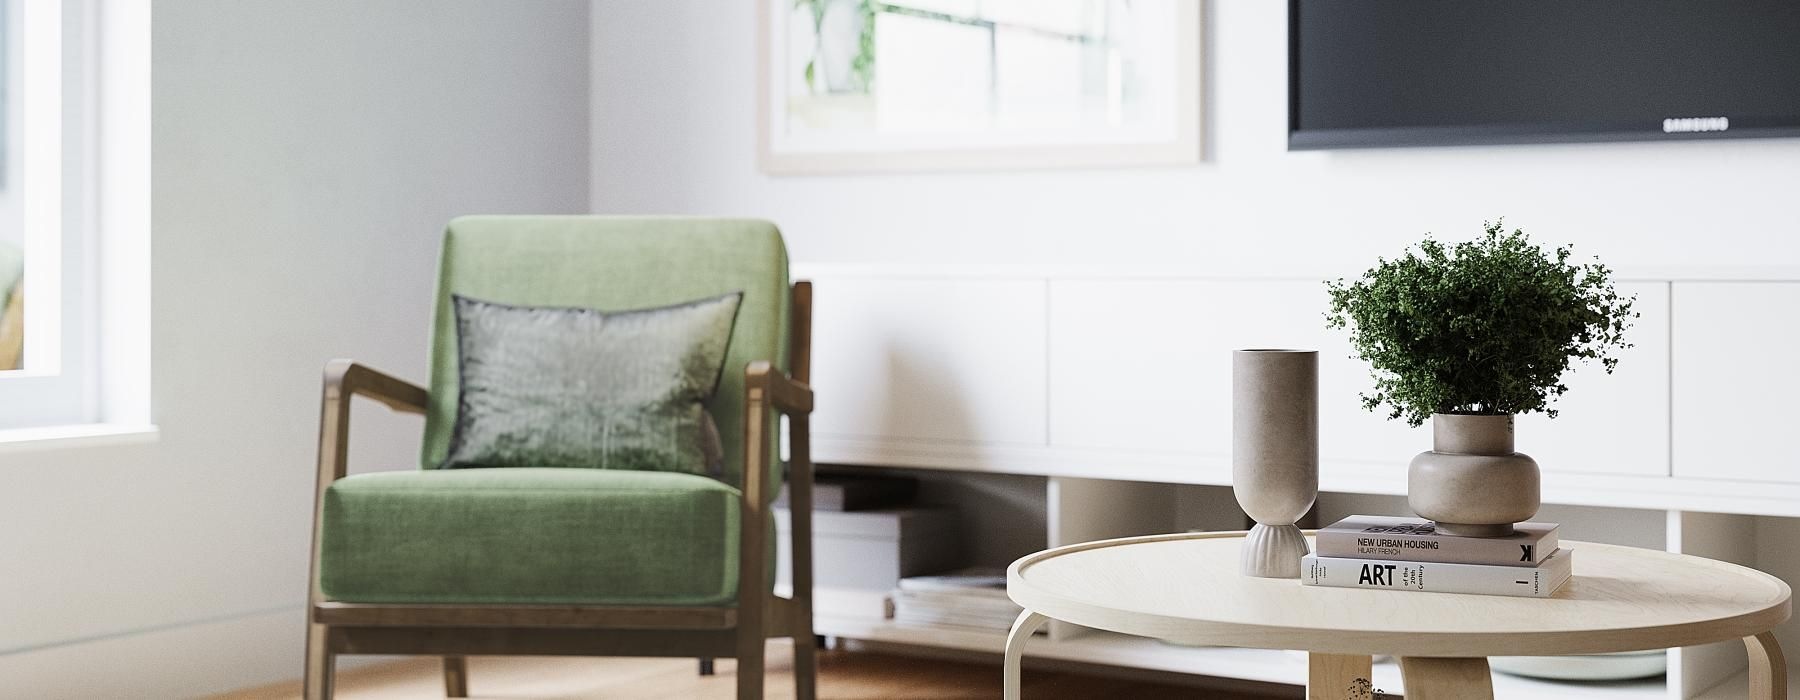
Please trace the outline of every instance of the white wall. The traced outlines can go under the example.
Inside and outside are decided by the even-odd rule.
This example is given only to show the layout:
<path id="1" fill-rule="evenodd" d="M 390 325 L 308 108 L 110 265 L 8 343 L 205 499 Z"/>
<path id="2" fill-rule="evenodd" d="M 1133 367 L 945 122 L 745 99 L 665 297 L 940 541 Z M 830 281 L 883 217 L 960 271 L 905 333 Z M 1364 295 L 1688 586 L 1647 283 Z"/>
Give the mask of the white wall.
<path id="1" fill-rule="evenodd" d="M 1205 9 L 1206 160 L 1196 166 L 1129 170 L 770 178 L 757 173 L 754 160 L 755 4 L 688 0 L 597 2 L 593 17 L 593 210 L 606 213 L 655 212 L 766 216 L 783 226 L 797 259 L 806 262 L 1157 263 L 1251 273 L 1350 275 L 1430 231 L 1459 236 L 1476 233 L 1481 220 L 1501 215 L 1547 242 L 1571 242 L 1617 266 L 1792 265 L 1800 261 L 1800 228 L 1792 214 L 1794 184 L 1800 181 L 1800 139 L 1422 149 L 1286 153 L 1286 3 L 1267 0 L 1212 0 Z"/>
<path id="2" fill-rule="evenodd" d="M 0 454 L 0 695 L 11 697 L 171 697 L 299 676 L 320 371 L 327 358 L 348 355 L 423 382 L 437 237 L 447 219 L 463 213 L 571 213 L 585 209 L 587 172 L 588 2 L 381 0 L 163 0 L 153 7 L 154 252 L 153 256 L 154 414 L 163 436 L 155 444 Z M 361 407 L 352 464 L 390 468 L 416 467 L 418 419 L 385 417 L 379 407 Z"/>
<path id="3" fill-rule="evenodd" d="M 0 242 L 21 248 L 24 240 L 18 183 L 22 170 L 22 144 L 20 140 L 22 117 L 22 42 L 18 39 L 17 28 L 22 26 L 23 2 L 10 2 L 0 7 L 7 33 L 0 49 L 4 51 L 4 56 L 0 56 L 0 79 L 4 80 L 3 92 L 0 92 L 0 111 L 4 124 L 0 131 L 0 167 L 5 169 L 0 175 Z"/>
<path id="4" fill-rule="evenodd" d="M 594 4 L 593 18 L 591 209 L 596 212 L 761 216 L 779 223 L 800 263 L 890 266 L 974 264 L 1179 268 L 1185 276 L 1351 277 L 1432 231 L 1451 239 L 1476 235 L 1483 220 L 1503 216 L 1547 244 L 1571 243 L 1640 279 L 1800 279 L 1800 220 L 1794 216 L 1795 186 L 1800 182 L 1800 139 L 1706 141 L 1286 152 L 1287 3 L 1270 0 L 1206 0 L 1204 19 L 1204 162 L 1165 168 L 791 177 L 766 177 L 756 169 L 756 2 L 720 3 L 710 0 L 620 0 Z M 1008 378 L 1043 375 L 953 347 L 1003 337 L 1031 347 L 1014 358 L 1067 357 L 1069 347 L 1037 347 L 1038 331 L 1015 332 L 1032 314 L 992 313 L 985 331 L 956 313 L 940 325 L 959 330 L 934 339 L 873 337 L 868 348 L 887 343 L 924 357 L 912 367 L 948 358 L 978 379 L 946 388 L 896 382 L 898 401 L 938 407 L 937 423 L 907 422 L 910 431 L 942 425 L 940 413 L 977 402 L 1031 404 L 1042 397 L 994 389 Z M 1544 513 L 1593 538 L 1661 548 L 1664 535 L 1662 510 L 1600 510 L 1551 506 Z M 992 468 L 1008 447 L 1045 441 L 1030 428 L 1015 434 L 971 423 L 975 437 L 934 435 L 907 445 L 911 460 L 944 462 L 932 440 L 976 445 L 966 452 Z M 941 295 L 919 294 L 906 276 L 896 283 L 858 287 L 855 301 L 921 297 L 916 308 L 969 310 L 1006 294 L 960 294 L 956 277 L 926 277 Z M 1754 563 L 1794 581 L 1795 561 L 1776 553 L 1800 519 L 1761 518 L 1753 541 L 1768 545 Z M 821 321 L 819 345 L 835 343 L 904 314 L 859 304 L 835 333 Z M 1332 496 L 1340 512 L 1398 510 L 1394 497 Z M 1036 451 L 1020 459 L 1025 474 L 1067 467 Z M 878 368 L 884 355 L 866 353 L 837 363 Z M 881 395 L 862 373 L 851 402 Z M 1781 309 L 1739 304 L 1763 319 Z M 909 367 L 889 359 L 887 373 L 904 378 Z M 881 426 L 882 411 L 865 405 L 863 417 Z M 827 353 L 818 353 L 815 379 L 827 374 Z M 819 308 L 835 297 L 822 279 Z M 995 408 L 988 415 L 1016 419 L 1019 411 Z M 1005 281 L 1037 280 L 1030 271 Z M 1095 463 L 1119 458 L 1090 452 Z M 815 455 L 831 449 L 822 435 Z M 832 389 L 821 379 L 821 403 Z"/>

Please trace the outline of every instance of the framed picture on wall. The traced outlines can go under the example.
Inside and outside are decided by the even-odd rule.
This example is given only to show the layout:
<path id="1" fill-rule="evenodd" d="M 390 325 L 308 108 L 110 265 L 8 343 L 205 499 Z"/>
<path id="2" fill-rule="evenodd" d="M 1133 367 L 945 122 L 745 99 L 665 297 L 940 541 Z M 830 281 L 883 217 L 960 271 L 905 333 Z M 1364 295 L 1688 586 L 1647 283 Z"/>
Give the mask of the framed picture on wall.
<path id="1" fill-rule="evenodd" d="M 758 157 L 763 172 L 780 175 L 894 171 L 1116 166 L 1195 163 L 1201 156 L 1201 0 L 759 0 Z"/>

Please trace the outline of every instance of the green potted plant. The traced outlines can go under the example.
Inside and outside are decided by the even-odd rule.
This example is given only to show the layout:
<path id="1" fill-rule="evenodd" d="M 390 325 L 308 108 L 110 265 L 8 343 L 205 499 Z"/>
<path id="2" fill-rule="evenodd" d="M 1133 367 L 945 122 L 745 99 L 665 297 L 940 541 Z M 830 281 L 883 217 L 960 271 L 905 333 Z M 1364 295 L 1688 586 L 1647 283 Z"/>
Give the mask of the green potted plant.
<path id="1" fill-rule="evenodd" d="M 1355 356 L 1371 364 L 1375 389 L 1362 395 L 1363 406 L 1419 427 L 1429 417 L 1433 424 L 1433 450 L 1416 456 L 1409 467 L 1409 504 L 1418 515 L 1436 521 L 1441 532 L 1469 536 L 1502 536 L 1512 532 L 1512 524 L 1531 518 L 1539 508 L 1539 471 L 1535 460 L 1514 451 L 1513 416 L 1540 411 L 1554 418 L 1553 402 L 1567 390 L 1561 378 L 1573 362 L 1599 362 L 1609 374 L 1617 365 L 1616 353 L 1630 346 L 1623 338 L 1634 317 L 1633 300 L 1614 290 L 1608 268 L 1598 262 L 1572 263 L 1569 246 L 1546 252 L 1519 230 L 1505 234 L 1500 221 L 1484 225 L 1485 236 L 1451 246 L 1428 238 L 1394 259 L 1381 259 L 1358 280 L 1327 282 L 1331 301 L 1327 325 L 1348 330 Z"/>

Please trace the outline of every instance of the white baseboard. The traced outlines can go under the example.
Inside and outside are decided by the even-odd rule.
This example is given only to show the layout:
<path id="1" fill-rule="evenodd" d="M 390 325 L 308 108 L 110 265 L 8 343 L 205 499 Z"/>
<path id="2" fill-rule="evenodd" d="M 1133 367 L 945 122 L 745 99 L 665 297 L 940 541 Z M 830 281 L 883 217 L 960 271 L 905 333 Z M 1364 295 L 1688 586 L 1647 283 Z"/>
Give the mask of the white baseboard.
<path id="1" fill-rule="evenodd" d="M 295 608 L 251 613 L 235 617 L 45 647 L 0 655 L 0 687 L 6 697 L 107 699 L 185 698 L 198 697 L 298 678 L 302 670 L 304 630 L 301 606 Z"/>

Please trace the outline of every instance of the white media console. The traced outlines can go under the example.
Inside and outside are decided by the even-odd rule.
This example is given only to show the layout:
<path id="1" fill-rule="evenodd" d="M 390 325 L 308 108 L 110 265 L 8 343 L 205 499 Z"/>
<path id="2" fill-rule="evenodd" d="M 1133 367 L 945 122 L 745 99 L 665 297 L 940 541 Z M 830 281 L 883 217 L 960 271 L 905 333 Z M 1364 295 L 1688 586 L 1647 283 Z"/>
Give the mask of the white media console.
<path id="1" fill-rule="evenodd" d="M 1354 512 L 1404 512 L 1405 464 L 1429 444 L 1429 427 L 1414 429 L 1362 410 L 1357 394 L 1369 386 L 1367 366 L 1351 358 L 1345 332 L 1325 328 L 1327 296 L 1320 278 L 1235 277 L 1208 271 L 1150 268 L 928 267 L 796 265 L 795 276 L 815 283 L 813 452 L 817 463 L 909 470 L 928 478 L 976 485 L 959 499 L 966 513 L 993 501 L 1005 514 L 973 519 L 962 546 L 989 565 L 1032 548 L 1176 529 L 1240 527 L 1229 490 L 1230 349 L 1249 347 L 1303 347 L 1321 350 L 1321 514 L 1326 520 Z M 1544 468 L 1544 519 L 1562 522 L 1569 538 L 1662 548 L 1743 563 L 1800 583 L 1800 400 L 1800 270 L 1623 270 L 1619 290 L 1636 294 L 1640 317 L 1615 375 L 1583 366 L 1570 375 L 1559 418 L 1521 417 L 1517 443 Z M 1304 659 L 1284 652 L 1186 648 L 1060 624 L 1032 652 L 1035 657 L 1287 684 L 1304 683 Z M 1740 644 L 1672 650 L 1667 678 L 1581 687 L 1497 676 L 1498 696 L 1655 698 L 1742 697 L 1744 654 Z M 821 617 L 820 634 L 876 643 L 998 653 L 1004 636 Z M 1378 665 L 1376 684 L 1394 693 L 1399 673 Z M 1779 632 L 1789 649 L 1800 648 L 1800 628 L 1791 622 Z"/>

